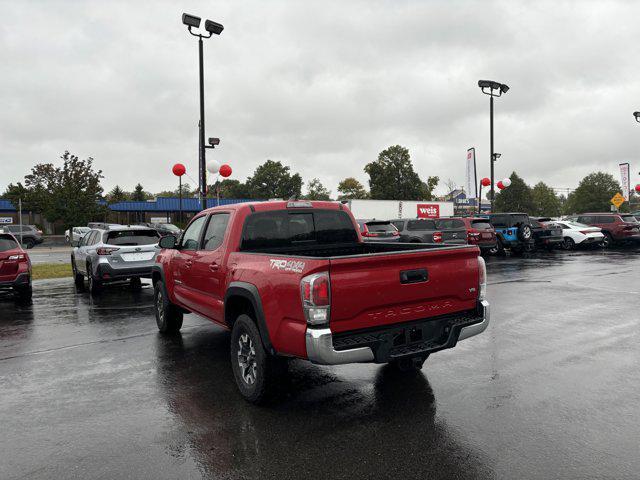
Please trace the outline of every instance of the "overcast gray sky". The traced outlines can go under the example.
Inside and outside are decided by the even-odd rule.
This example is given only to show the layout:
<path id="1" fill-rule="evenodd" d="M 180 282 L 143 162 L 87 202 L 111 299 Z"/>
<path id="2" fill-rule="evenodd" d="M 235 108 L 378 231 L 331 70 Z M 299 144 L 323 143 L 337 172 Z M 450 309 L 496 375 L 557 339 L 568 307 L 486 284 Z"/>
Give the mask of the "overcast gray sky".
<path id="1" fill-rule="evenodd" d="M 640 49 L 640 2 L 420 1 L 284 1 L 266 0 L 118 2 L 0 1 L 0 192 L 11 182 L 21 181 L 35 163 L 56 161 L 65 148 L 82 157 L 93 156 L 97 167 L 103 170 L 106 191 L 118 184 L 129 190 L 139 181 L 151 192 L 176 187 L 169 168 L 177 161 L 184 163 L 192 177 L 197 178 L 197 42 L 180 23 L 183 10 L 225 25 L 222 35 L 205 42 L 207 136 L 220 136 L 222 143 L 210 156 L 233 167 L 233 177 L 243 180 L 265 159 L 280 160 L 308 180 L 317 176 L 335 194 L 338 181 L 352 175 L 367 185 L 363 166 L 390 144 L 407 145 L 420 176 L 436 175 L 463 184 L 466 148 L 476 146 L 481 176 L 488 174 L 489 102 L 476 86 L 479 78 L 506 82 L 512 89 L 496 102 L 496 150 L 503 154 L 496 166 L 498 179 L 515 170 L 531 184 L 542 180 L 555 187 L 574 187 L 584 175 L 598 168 L 618 176 L 618 163 L 631 161 L 633 184 L 639 181 L 640 124 L 633 122 L 632 111 L 640 109 L 639 67 Z"/>

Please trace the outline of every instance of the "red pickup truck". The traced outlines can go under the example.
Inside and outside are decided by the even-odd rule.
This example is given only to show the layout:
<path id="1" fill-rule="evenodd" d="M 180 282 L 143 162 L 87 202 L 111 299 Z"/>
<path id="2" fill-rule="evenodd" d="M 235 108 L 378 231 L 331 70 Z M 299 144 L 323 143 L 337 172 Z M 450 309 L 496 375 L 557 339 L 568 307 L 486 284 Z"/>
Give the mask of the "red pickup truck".
<path id="1" fill-rule="evenodd" d="M 364 243 L 351 213 L 345 205 L 332 202 L 273 201 L 236 204 L 204 210 L 193 218 L 178 240 L 173 236 L 163 236 L 153 273 L 155 316 L 160 333 L 176 333 L 181 327 L 184 313 L 193 312 L 231 330 L 231 365 L 239 390 L 247 400 L 258 403 L 276 394 L 289 357 L 294 357 L 328 365 L 363 362 L 392 363 L 403 371 L 419 370 L 430 353 L 455 346 L 457 342 L 485 331 L 489 321 L 489 305 L 485 298 L 486 274 L 484 262 L 476 246 L 451 246 L 431 244 Z"/>

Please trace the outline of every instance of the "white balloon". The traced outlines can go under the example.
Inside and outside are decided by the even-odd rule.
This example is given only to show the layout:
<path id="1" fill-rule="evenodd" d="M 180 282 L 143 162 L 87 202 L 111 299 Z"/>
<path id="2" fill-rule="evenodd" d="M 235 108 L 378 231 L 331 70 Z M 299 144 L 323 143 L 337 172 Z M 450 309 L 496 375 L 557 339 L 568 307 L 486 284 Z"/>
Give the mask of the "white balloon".
<path id="1" fill-rule="evenodd" d="M 506 179 L 502 180 L 502 185 L 503 183 L 504 187 L 509 187 L 511 184 L 511 180 L 508 178 L 504 178 Z"/>
<path id="2" fill-rule="evenodd" d="M 207 163 L 207 169 L 210 173 L 215 174 L 217 174 L 219 170 L 221 165 L 218 161 L 214 160 L 209 160 Z"/>

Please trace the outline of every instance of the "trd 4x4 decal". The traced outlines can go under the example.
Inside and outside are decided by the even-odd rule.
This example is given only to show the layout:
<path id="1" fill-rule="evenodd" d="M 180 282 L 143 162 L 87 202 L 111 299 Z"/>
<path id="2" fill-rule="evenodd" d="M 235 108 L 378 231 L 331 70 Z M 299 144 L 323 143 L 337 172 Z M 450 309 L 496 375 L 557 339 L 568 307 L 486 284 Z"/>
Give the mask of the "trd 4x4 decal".
<path id="1" fill-rule="evenodd" d="M 298 273 L 302 273 L 305 266 L 305 262 L 301 261 L 280 259 L 270 259 L 270 265 L 272 269 L 281 271 Z"/>

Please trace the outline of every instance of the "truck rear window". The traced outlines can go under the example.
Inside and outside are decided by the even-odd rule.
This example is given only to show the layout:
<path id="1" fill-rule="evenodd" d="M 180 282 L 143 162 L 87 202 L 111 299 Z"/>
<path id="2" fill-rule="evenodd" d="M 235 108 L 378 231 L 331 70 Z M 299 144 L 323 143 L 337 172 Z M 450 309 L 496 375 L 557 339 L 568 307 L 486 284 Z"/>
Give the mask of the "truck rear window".
<path id="1" fill-rule="evenodd" d="M 105 243 L 112 245 L 129 246 L 158 244 L 159 238 L 159 234 L 154 230 L 122 230 L 120 231 L 112 231 L 107 234 Z"/>
<path id="2" fill-rule="evenodd" d="M 370 232 L 386 233 L 393 232 L 397 230 L 395 226 L 394 226 L 389 222 L 367 222 L 367 227 Z"/>
<path id="3" fill-rule="evenodd" d="M 436 221 L 437 224 L 437 228 L 442 229 L 447 229 L 464 228 L 465 226 L 464 221 L 457 219 L 440 219 Z"/>
<path id="4" fill-rule="evenodd" d="M 478 230 L 491 230 L 492 228 L 490 224 L 487 220 L 475 220 L 471 221 L 471 227 Z"/>
<path id="5" fill-rule="evenodd" d="M 241 250 L 246 251 L 267 248 L 301 245 L 351 243 L 357 241 L 357 233 L 350 218 L 344 211 L 324 210 L 311 210 L 299 211 L 277 210 L 278 211 L 260 212 L 250 215 L 245 221 L 241 246 Z"/>
<path id="6" fill-rule="evenodd" d="M 5 234 L 0 234 L 0 252 L 16 249 L 18 248 L 18 243 L 14 240 L 12 236 Z"/>

